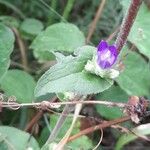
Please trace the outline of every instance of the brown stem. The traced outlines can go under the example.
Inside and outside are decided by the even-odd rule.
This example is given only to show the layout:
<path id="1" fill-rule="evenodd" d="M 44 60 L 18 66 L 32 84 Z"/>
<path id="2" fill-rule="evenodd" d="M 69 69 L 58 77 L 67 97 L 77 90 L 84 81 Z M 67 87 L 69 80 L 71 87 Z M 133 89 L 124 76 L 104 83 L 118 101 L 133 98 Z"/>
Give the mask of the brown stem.
<path id="1" fill-rule="evenodd" d="M 35 125 L 33 124 L 36 124 L 43 115 L 43 111 L 39 111 L 32 119 L 27 125 L 25 129 L 26 132 L 29 132 L 31 130 L 29 129 L 33 129 L 31 128 Z"/>
<path id="2" fill-rule="evenodd" d="M 26 51 L 24 43 L 21 38 L 21 36 L 18 30 L 14 27 L 12 29 L 14 32 L 16 36 L 17 41 L 21 55 L 22 61 L 22 65 L 24 66 L 24 70 L 27 71 L 29 71 L 27 58 L 26 53 Z"/>
<path id="3" fill-rule="evenodd" d="M 39 121 L 42 116 L 43 116 L 44 112 L 45 111 L 41 110 L 39 112 L 35 114 L 35 115 L 27 125 L 25 129 L 25 131 L 29 132 L 35 124 Z M 57 100 L 57 97 L 55 96 L 49 101 L 54 102 Z"/>
<path id="4" fill-rule="evenodd" d="M 135 19 L 139 9 L 142 2 L 142 0 L 132 0 L 126 15 L 124 19 L 123 20 L 120 30 L 120 31 L 117 38 L 115 43 L 117 48 L 118 52 L 120 52 L 125 43 L 127 39 L 127 37 L 129 33 Z"/>
<path id="5" fill-rule="evenodd" d="M 97 130 L 107 128 L 105 127 L 110 127 L 112 125 L 128 121 L 129 119 L 130 121 L 130 116 L 127 116 L 120 118 L 110 121 L 105 122 L 101 124 L 94 126 L 88 128 L 83 130 L 77 134 L 74 135 L 69 138 L 67 142 L 73 141 L 74 140 L 80 137 L 80 136 L 88 134 Z"/>
<path id="6" fill-rule="evenodd" d="M 97 11 L 93 21 L 92 22 L 89 29 L 88 35 L 86 41 L 86 43 L 90 43 L 89 42 L 95 30 L 96 26 L 97 23 L 102 13 L 102 11 L 104 7 L 106 0 L 102 0 Z"/>

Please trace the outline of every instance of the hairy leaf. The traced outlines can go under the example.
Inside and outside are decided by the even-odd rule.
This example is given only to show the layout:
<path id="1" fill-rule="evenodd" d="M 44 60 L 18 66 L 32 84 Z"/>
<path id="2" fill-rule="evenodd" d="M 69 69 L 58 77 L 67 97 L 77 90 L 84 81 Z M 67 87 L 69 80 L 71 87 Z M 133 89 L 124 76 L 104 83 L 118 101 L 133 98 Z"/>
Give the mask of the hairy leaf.
<path id="1" fill-rule="evenodd" d="M 52 51 L 58 51 L 69 52 L 73 52 L 76 48 L 84 45 L 85 43 L 85 38 L 83 34 L 75 25 L 68 23 L 58 23 L 50 26 L 44 31 L 36 37 L 31 46 L 32 49 L 36 50 L 36 52 L 47 51 L 51 52 Z"/>
<path id="2" fill-rule="evenodd" d="M 128 95 L 118 86 L 112 86 L 112 87 L 105 91 L 101 93 L 96 96 L 96 99 L 100 100 L 104 100 L 114 102 L 127 102 L 128 98 Z M 102 105 L 96 105 L 96 109 L 99 114 L 108 119 L 113 119 L 118 118 L 122 116 L 123 116 L 123 110 L 119 109 L 121 108 L 115 107 L 109 107 Z"/>
<path id="3" fill-rule="evenodd" d="M 150 76 L 150 71 L 149 66 L 143 58 L 138 54 L 134 52 L 130 52 L 127 56 L 124 61 L 125 69 L 116 80 L 118 84 L 119 84 L 122 89 L 126 91 L 128 95 L 146 96 L 150 95 Z"/>
<path id="4" fill-rule="evenodd" d="M 7 27 L 1 23 L 0 24 L 0 81 L 1 79 L 6 72 L 9 66 L 10 62 L 10 55 L 13 49 L 14 45 L 14 41 L 15 39 L 12 31 Z"/>
<path id="5" fill-rule="evenodd" d="M 37 84 L 35 91 L 35 96 L 38 97 L 42 95 L 46 95 L 48 93 L 53 93 L 70 92 L 74 92 L 80 94 L 87 94 L 98 93 L 103 91 L 110 87 L 113 83 L 111 80 L 102 79 L 102 78 L 93 74 L 88 73 L 84 71 L 84 67 L 86 63 L 90 56 L 92 59 L 92 53 L 90 54 L 89 52 L 89 57 L 83 57 L 84 55 L 84 53 L 80 53 L 77 57 L 69 56 L 66 57 L 61 60 L 59 57 L 60 61 L 60 62 L 49 69 L 40 79 Z M 90 50 L 94 52 L 95 49 L 91 48 L 92 49 L 86 49 L 90 51 Z"/>
<path id="6" fill-rule="evenodd" d="M 39 146 L 35 139 L 29 134 L 16 128 L 12 127 L 4 126 L 0 126 L 0 149 L 3 148 L 5 148 L 7 150 L 24 150 L 29 148 L 29 146 L 31 150 L 32 149 L 40 150 Z M 4 147 L 1 147 L 2 146 Z"/>
<path id="7" fill-rule="evenodd" d="M 2 81 L 0 85 L 2 90 L 9 96 L 13 96 L 12 95 L 16 96 L 18 102 L 24 102 L 22 103 L 32 102 L 34 98 L 34 89 L 36 84 L 32 76 L 25 72 L 20 70 L 9 70 L 6 74 Z"/>

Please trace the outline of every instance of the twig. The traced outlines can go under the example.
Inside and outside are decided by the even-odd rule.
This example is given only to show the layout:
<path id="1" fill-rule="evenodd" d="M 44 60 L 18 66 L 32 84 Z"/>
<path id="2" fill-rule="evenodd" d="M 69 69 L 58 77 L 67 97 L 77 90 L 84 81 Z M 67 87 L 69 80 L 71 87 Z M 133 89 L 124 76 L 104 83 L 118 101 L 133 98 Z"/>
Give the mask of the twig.
<path id="1" fill-rule="evenodd" d="M 118 52 L 120 52 L 125 43 L 127 39 L 127 37 L 130 31 L 132 26 L 137 14 L 139 9 L 142 2 L 142 0 L 131 0 L 131 3 L 128 10 L 126 15 L 124 19 L 123 20 L 120 30 L 120 31 L 117 38 L 115 43 L 117 47 Z"/>
<path id="2" fill-rule="evenodd" d="M 19 67 L 20 69 L 27 70 L 31 73 L 35 73 L 35 70 L 32 69 L 32 70 L 28 68 L 27 68 L 21 64 L 17 62 L 11 60 L 11 66 L 18 67 Z"/>
<path id="3" fill-rule="evenodd" d="M 130 121 L 130 116 L 127 116 L 120 118 L 110 121 L 105 122 L 101 124 L 90 127 L 81 131 L 77 134 L 74 135 L 69 138 L 67 142 L 73 141 L 74 140 L 80 137 L 80 136 L 88 134 L 97 130 L 106 128 L 111 126 L 112 125 L 128 121 L 129 119 Z"/>
<path id="4" fill-rule="evenodd" d="M 76 121 L 78 118 L 78 116 L 82 108 L 82 104 L 76 104 L 73 118 L 72 122 L 68 130 L 64 136 L 61 140 L 57 145 L 56 150 L 62 150 L 67 142 L 68 139 L 75 125 Z"/>
<path id="5" fill-rule="evenodd" d="M 35 114 L 35 115 L 27 125 L 25 129 L 25 131 L 29 131 L 33 126 L 35 124 L 36 124 L 43 115 L 44 114 L 43 110 L 40 110 L 39 112 Z M 49 101 L 51 102 L 55 102 L 57 98 L 56 96 L 54 97 Z"/>
<path id="6" fill-rule="evenodd" d="M 52 132 L 49 137 L 46 143 L 51 143 L 57 136 L 60 130 L 60 129 L 64 123 L 67 117 L 68 114 L 69 116 L 70 110 L 70 105 L 69 104 L 65 104 L 65 107 L 63 111 L 56 124 L 53 130 L 52 131 Z M 78 95 L 77 95 L 74 97 L 75 98 L 71 100 L 70 103 L 71 105 L 72 102 L 77 100 L 78 103 L 78 100 L 82 97 Z M 76 104 L 78 104 L 77 102 Z"/>
<path id="7" fill-rule="evenodd" d="M 32 119 L 27 125 L 25 129 L 26 132 L 30 132 L 29 131 L 34 125 L 35 124 L 37 123 L 39 119 L 43 116 L 43 111 L 39 111 Z"/>
<path id="8" fill-rule="evenodd" d="M 17 41 L 21 55 L 22 60 L 22 64 L 24 67 L 25 71 L 29 71 L 28 63 L 27 59 L 25 46 L 23 40 L 21 38 L 19 31 L 14 27 L 12 27 L 12 29 L 14 32 L 16 36 Z"/>
<path id="9" fill-rule="evenodd" d="M 1 103 L 2 107 L 8 108 L 19 107 L 19 108 L 22 107 L 36 107 L 44 109 L 47 108 L 52 108 L 59 107 L 59 105 L 73 105 L 81 103 L 82 104 L 98 104 L 105 105 L 109 107 L 118 107 L 123 108 L 127 106 L 129 106 L 125 103 L 111 102 L 107 101 L 91 100 L 89 101 L 76 101 L 60 102 L 55 102 L 43 101 L 39 103 L 24 103 L 20 104 L 15 102 L 4 102 L 2 101 Z"/>
<path id="10" fill-rule="evenodd" d="M 113 39 L 114 37 L 114 35 L 115 37 L 118 31 L 119 31 L 120 27 L 117 27 L 113 33 L 109 35 L 109 38 L 108 36 L 107 41 L 109 41 Z"/>
<path id="11" fill-rule="evenodd" d="M 67 117 L 68 112 L 69 114 L 69 108 L 68 110 L 69 106 L 70 105 L 66 105 L 63 111 L 56 124 L 49 137 L 46 143 L 51 143 L 57 136 L 64 122 Z"/>
<path id="12" fill-rule="evenodd" d="M 92 22 L 89 29 L 88 35 L 86 41 L 86 43 L 90 43 L 89 42 L 95 30 L 96 26 L 97 23 L 102 13 L 102 11 L 104 7 L 106 0 L 102 0 L 97 11 L 93 21 Z"/>
<path id="13" fill-rule="evenodd" d="M 103 137 L 103 131 L 104 130 L 100 129 L 101 130 L 101 134 L 100 139 L 98 143 L 92 150 L 96 150 L 98 148 L 102 141 Z"/>

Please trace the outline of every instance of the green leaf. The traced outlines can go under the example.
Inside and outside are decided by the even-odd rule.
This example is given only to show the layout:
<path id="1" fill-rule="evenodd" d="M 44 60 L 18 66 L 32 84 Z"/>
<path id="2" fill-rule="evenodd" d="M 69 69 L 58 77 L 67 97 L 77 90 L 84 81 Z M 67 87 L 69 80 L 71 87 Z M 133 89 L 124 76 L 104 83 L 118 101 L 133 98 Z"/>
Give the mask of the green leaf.
<path id="1" fill-rule="evenodd" d="M 149 91 L 150 87 L 150 71 L 149 66 L 142 57 L 138 54 L 134 52 L 130 52 L 127 56 L 124 61 L 125 69 L 116 80 L 120 87 L 127 92 L 128 95 L 147 96 L 150 95 Z"/>
<path id="2" fill-rule="evenodd" d="M 14 40 L 15 40 L 13 32 L 7 27 L 1 23 L 0 24 L 0 81 L 1 79 L 4 75 L 9 67 L 10 61 L 10 55 L 13 49 L 14 45 Z"/>
<path id="3" fill-rule="evenodd" d="M 21 31 L 22 31 L 28 34 L 33 35 L 37 35 L 42 31 L 44 27 L 41 21 L 38 20 L 33 18 L 26 18 L 22 23 L 20 27 Z"/>
<path id="4" fill-rule="evenodd" d="M 127 102 L 128 98 L 128 95 L 118 86 L 112 86 L 112 87 L 105 91 L 101 93 L 96 96 L 96 99 L 101 100 L 105 100 L 113 102 Z M 108 119 L 113 119 L 118 118 L 122 116 L 123 116 L 123 112 L 120 108 L 114 107 L 109 107 L 102 105 L 96 105 L 96 109 L 99 114 Z"/>
<path id="5" fill-rule="evenodd" d="M 32 76 L 25 72 L 20 70 L 9 70 L 6 74 L 2 81 L 0 85 L 1 85 L 1 89 L 9 96 L 13 96 L 12 95 L 16 96 L 18 102 L 24 102 L 22 103 L 32 102 L 34 98 L 34 89 L 36 84 Z"/>
<path id="6" fill-rule="evenodd" d="M 92 142 L 88 137 L 84 135 L 85 136 L 82 136 L 79 138 L 73 141 L 68 143 L 67 146 L 69 148 L 70 148 L 74 149 L 78 147 L 78 149 L 92 149 L 93 145 L 92 147 Z M 72 118 L 71 117 L 67 117 L 67 118 L 60 131 L 57 138 L 56 138 L 54 142 L 59 142 L 63 137 L 69 128 L 72 122 Z M 60 116 L 52 115 L 51 116 L 50 123 L 50 127 L 53 128 L 54 128 L 56 124 L 59 117 Z M 80 122 L 78 119 L 72 131 L 71 135 L 78 134 L 76 133 L 80 132 Z"/>
<path id="7" fill-rule="evenodd" d="M 9 16 L 0 16 L 0 22 L 1 20 L 4 24 L 9 26 L 18 28 L 19 26 L 19 22 L 15 17 Z"/>
<path id="8" fill-rule="evenodd" d="M 122 150 L 123 146 L 134 140 L 138 138 L 138 134 L 139 136 L 148 135 L 150 134 L 150 123 L 142 125 L 141 125 L 133 129 L 133 132 L 137 135 L 131 134 L 133 133 L 124 134 L 120 137 L 116 144 L 115 150 Z"/>
<path id="9" fill-rule="evenodd" d="M 55 55 L 54 57 L 53 53 L 46 51 L 40 51 L 34 50 L 33 53 L 35 58 L 39 60 L 38 61 L 39 63 L 43 63 L 47 61 L 54 60 L 55 60 Z"/>
<path id="10" fill-rule="evenodd" d="M 35 91 L 35 96 L 38 97 L 42 95 L 46 95 L 48 93 L 55 93 L 72 92 L 80 94 L 87 94 L 98 93 L 103 91 L 109 88 L 113 83 L 113 81 L 111 80 L 107 80 L 103 79 L 98 76 L 89 73 L 84 71 L 84 67 L 89 57 L 81 57 L 82 55 L 77 56 L 79 57 L 68 56 L 64 58 L 58 63 L 49 69 L 40 79 L 37 84 Z M 93 52 L 93 49 L 89 49 L 92 50 Z"/>
<path id="11" fill-rule="evenodd" d="M 128 40 L 132 43 L 138 48 L 140 52 L 150 58 L 150 53 L 149 49 L 150 45 L 149 41 L 150 33 L 149 27 L 150 21 L 150 19 L 146 19 L 149 18 L 150 18 L 150 12 L 147 6 L 143 3 L 143 5 L 141 5 L 140 9 L 137 16 L 131 29 L 131 31 L 128 37 Z M 123 5 L 124 10 L 127 10 L 127 7 L 130 2 L 130 0 L 122 0 L 122 2 L 121 2 Z"/>
<path id="12" fill-rule="evenodd" d="M 83 46 L 85 43 L 85 38 L 83 34 L 75 25 L 68 23 L 58 23 L 50 26 L 44 31 L 36 37 L 31 46 L 32 49 L 36 50 L 36 52 L 47 51 L 51 52 L 54 51 L 73 52 L 77 47 Z"/>
<path id="13" fill-rule="evenodd" d="M 8 149 L 9 150 L 24 150 L 30 147 L 31 148 L 36 150 L 40 150 L 39 146 L 35 139 L 29 134 L 25 132 L 20 130 L 13 127 L 4 126 L 0 126 L 0 149 L 2 148 L 1 146 L 5 147 L 6 150 Z"/>

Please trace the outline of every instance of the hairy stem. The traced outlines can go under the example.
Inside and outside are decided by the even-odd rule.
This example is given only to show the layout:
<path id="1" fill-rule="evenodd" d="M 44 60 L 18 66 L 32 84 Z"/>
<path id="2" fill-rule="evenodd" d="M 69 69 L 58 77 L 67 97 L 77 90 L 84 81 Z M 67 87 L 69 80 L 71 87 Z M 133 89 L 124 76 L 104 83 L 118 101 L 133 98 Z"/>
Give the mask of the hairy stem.
<path id="1" fill-rule="evenodd" d="M 125 43 L 127 39 L 127 37 L 129 33 L 135 19 L 141 4 L 143 0 L 131 0 L 131 3 L 126 14 L 124 18 L 121 26 L 120 31 L 117 38 L 115 43 L 117 48 L 118 52 L 121 51 L 121 50 Z"/>

